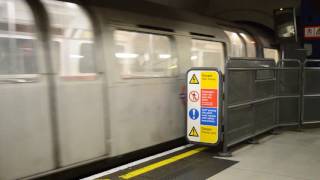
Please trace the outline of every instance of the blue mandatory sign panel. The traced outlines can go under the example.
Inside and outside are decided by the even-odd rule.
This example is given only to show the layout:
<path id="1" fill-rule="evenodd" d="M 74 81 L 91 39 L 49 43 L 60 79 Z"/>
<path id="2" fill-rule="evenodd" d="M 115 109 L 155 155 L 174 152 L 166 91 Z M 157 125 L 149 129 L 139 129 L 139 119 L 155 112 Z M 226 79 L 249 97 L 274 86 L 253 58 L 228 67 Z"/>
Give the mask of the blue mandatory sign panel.
<path id="1" fill-rule="evenodd" d="M 189 110 L 189 116 L 192 120 L 196 120 L 199 116 L 199 111 L 197 109 L 193 108 Z"/>
<path id="2" fill-rule="evenodd" d="M 201 125 L 204 125 L 217 126 L 217 108 L 201 108 Z"/>

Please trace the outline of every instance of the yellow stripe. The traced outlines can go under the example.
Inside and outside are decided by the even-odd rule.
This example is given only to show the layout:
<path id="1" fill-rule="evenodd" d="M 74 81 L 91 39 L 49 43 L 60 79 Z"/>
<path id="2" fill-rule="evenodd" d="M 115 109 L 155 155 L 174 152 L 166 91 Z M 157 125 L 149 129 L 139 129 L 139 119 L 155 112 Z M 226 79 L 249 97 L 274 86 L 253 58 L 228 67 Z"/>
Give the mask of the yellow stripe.
<path id="1" fill-rule="evenodd" d="M 186 152 L 172 157 L 158 162 L 147 166 L 130 172 L 126 174 L 119 176 L 120 178 L 125 179 L 130 179 L 137 176 L 148 172 L 161 167 L 169 164 L 187 157 L 191 156 L 200 152 L 208 148 L 206 147 L 200 147 Z"/>

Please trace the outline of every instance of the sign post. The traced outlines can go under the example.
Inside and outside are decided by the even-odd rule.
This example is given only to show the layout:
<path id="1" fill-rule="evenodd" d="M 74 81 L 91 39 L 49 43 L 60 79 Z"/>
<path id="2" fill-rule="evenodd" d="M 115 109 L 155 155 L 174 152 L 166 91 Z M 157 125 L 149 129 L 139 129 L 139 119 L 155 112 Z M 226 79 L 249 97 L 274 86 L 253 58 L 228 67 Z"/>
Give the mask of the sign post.
<path id="1" fill-rule="evenodd" d="M 221 99 L 221 73 L 217 69 L 213 68 L 191 68 L 187 73 L 187 134 L 187 138 L 190 143 L 196 143 L 210 145 L 217 145 L 220 140 L 220 125 L 221 105 L 220 107 Z"/>

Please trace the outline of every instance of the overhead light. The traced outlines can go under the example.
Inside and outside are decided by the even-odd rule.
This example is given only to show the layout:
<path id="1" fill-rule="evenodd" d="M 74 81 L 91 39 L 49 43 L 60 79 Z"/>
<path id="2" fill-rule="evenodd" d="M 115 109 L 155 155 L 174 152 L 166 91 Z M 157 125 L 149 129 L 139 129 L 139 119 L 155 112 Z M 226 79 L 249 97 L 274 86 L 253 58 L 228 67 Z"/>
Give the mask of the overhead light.
<path id="1" fill-rule="evenodd" d="M 171 58 L 171 55 L 169 54 L 159 54 L 159 58 L 162 59 L 167 59 Z"/>
<path id="2" fill-rule="evenodd" d="M 177 68 L 177 65 L 173 65 L 173 66 L 168 67 L 168 69 L 173 69 Z"/>
<path id="3" fill-rule="evenodd" d="M 70 56 L 69 57 L 73 59 L 80 59 L 84 57 L 85 56 L 74 54 L 70 54 Z"/>
<path id="4" fill-rule="evenodd" d="M 198 59 L 198 56 L 194 55 L 192 57 L 191 55 L 191 60 L 195 60 Z"/>
<path id="5" fill-rule="evenodd" d="M 283 8 L 280 8 L 280 11 L 283 11 Z"/>
<path id="6" fill-rule="evenodd" d="M 140 55 L 133 53 L 115 53 L 115 55 L 117 58 L 126 59 L 133 59 L 138 57 Z"/>
<path id="7" fill-rule="evenodd" d="M 79 8 L 78 7 L 78 5 L 74 3 L 66 2 L 64 2 L 67 7 L 73 9 Z"/>

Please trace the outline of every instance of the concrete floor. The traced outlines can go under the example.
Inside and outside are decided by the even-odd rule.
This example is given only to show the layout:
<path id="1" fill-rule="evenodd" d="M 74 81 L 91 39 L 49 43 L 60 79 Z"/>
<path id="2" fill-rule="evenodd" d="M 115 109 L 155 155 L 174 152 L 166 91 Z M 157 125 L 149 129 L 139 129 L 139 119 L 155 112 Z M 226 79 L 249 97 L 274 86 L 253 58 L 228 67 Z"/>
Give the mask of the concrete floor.
<path id="1" fill-rule="evenodd" d="M 283 132 L 279 135 L 273 135 L 260 139 L 260 144 L 256 145 L 251 145 L 245 146 L 233 151 L 233 157 L 227 159 L 239 161 L 237 164 L 209 178 L 209 180 L 320 180 L 320 129 L 307 129 L 302 132 L 286 131 Z"/>

